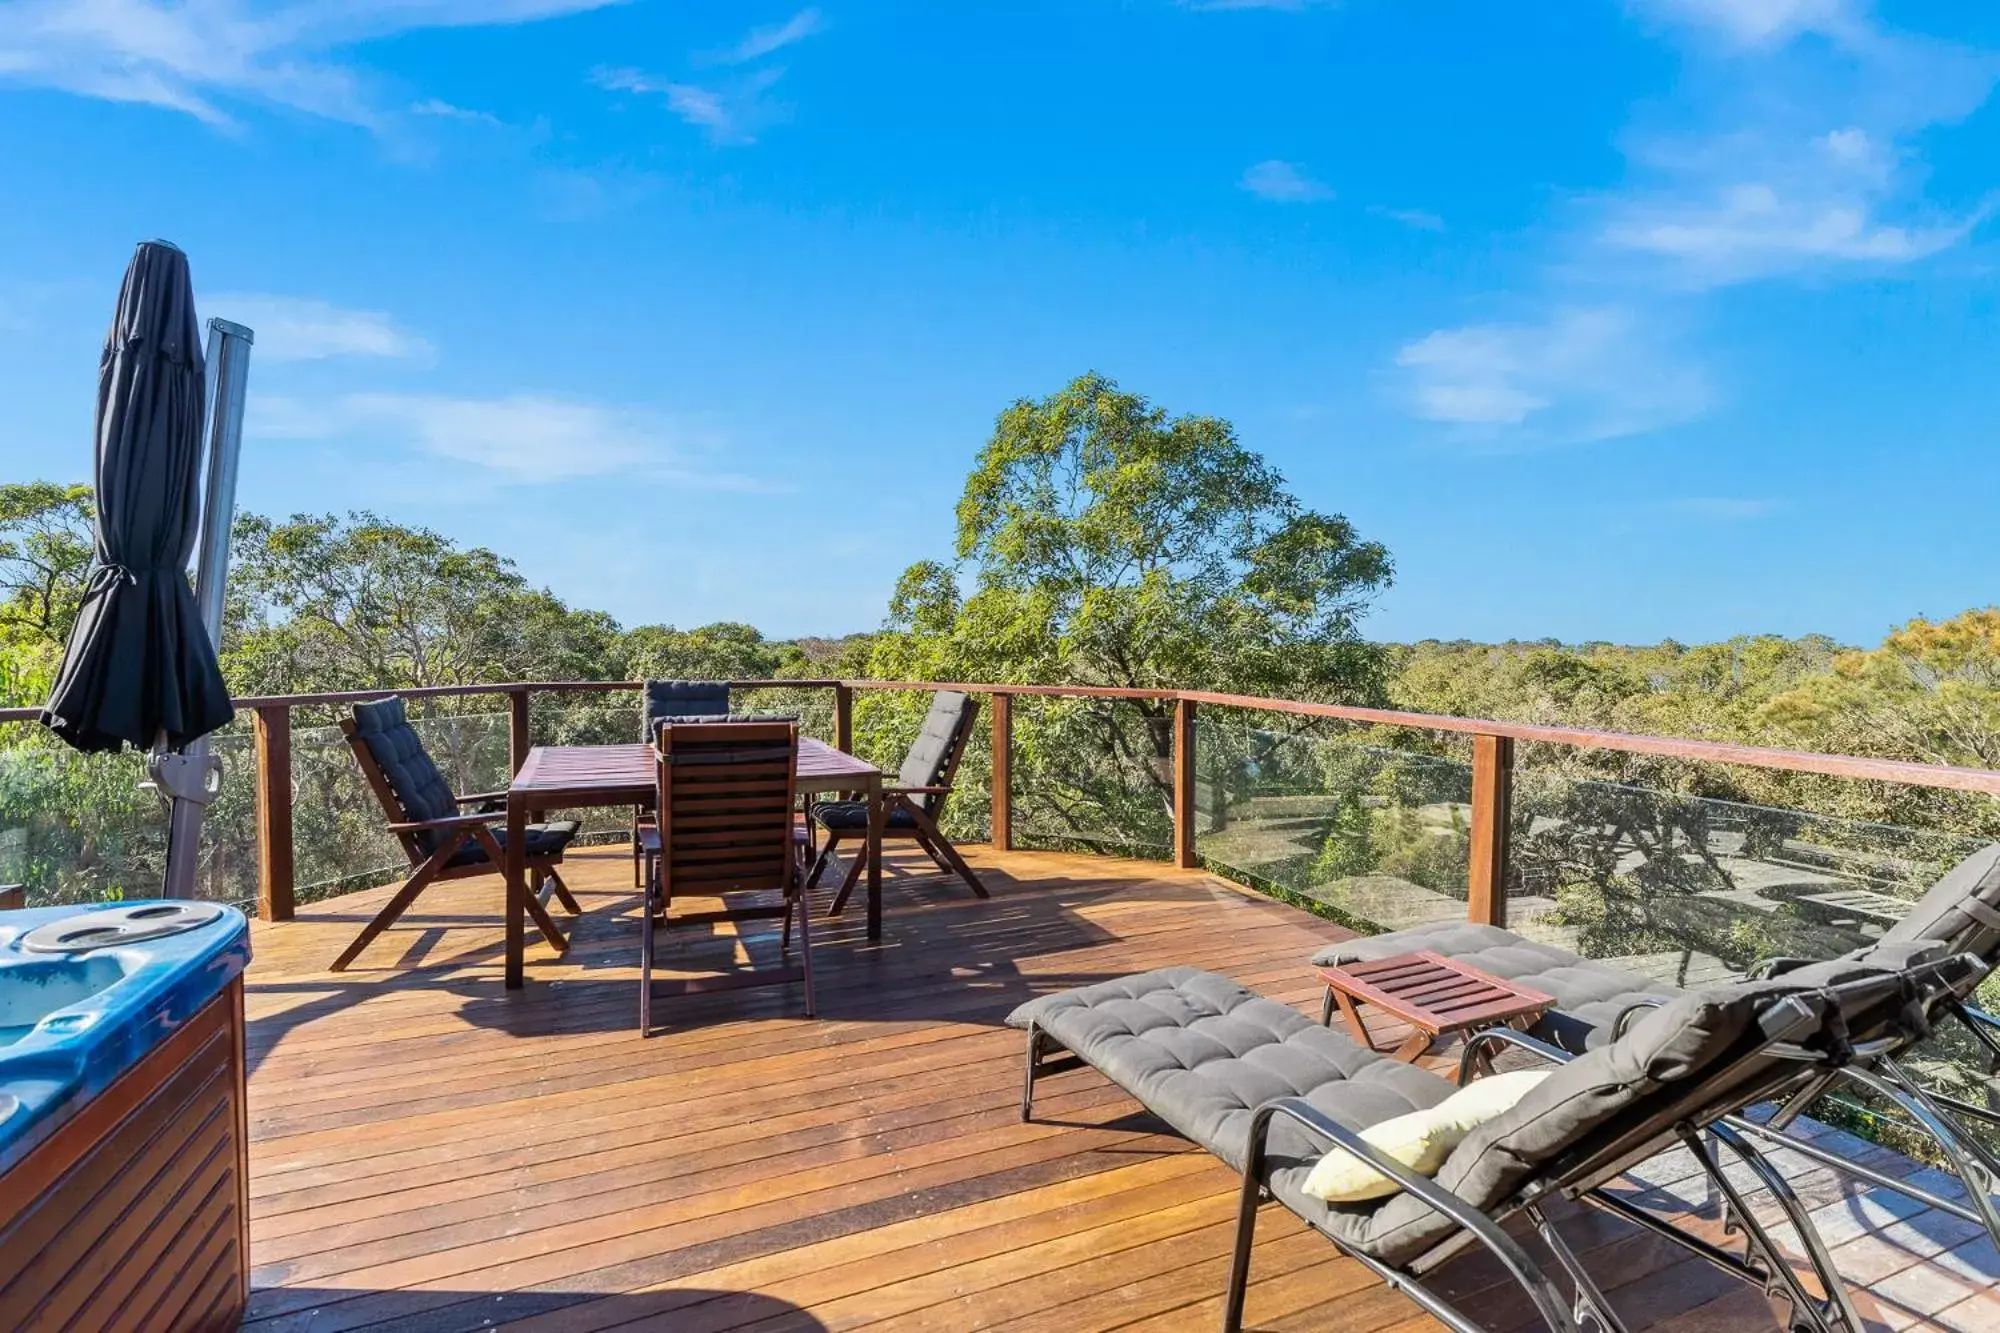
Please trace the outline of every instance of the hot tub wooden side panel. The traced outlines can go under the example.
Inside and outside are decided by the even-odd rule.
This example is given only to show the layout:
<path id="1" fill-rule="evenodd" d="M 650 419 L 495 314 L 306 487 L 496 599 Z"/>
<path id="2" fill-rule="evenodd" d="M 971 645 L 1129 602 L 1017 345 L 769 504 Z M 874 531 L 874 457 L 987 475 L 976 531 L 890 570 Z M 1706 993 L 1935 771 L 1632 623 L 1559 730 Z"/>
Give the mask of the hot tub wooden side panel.
<path id="1" fill-rule="evenodd" d="M 247 1299 L 247 1137 L 245 1131 L 242 994 L 239 979 L 0 1180 L 0 1328 L 28 1330 L 63 1327 L 204 1333 L 237 1327 Z"/>

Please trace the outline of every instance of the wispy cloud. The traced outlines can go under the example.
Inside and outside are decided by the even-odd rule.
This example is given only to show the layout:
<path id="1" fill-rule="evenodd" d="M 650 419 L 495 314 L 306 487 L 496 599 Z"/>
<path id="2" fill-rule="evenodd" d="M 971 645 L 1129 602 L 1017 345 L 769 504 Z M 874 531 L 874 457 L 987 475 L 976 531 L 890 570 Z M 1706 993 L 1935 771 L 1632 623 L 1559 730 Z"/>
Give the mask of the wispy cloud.
<path id="1" fill-rule="evenodd" d="M 504 127 L 505 123 L 500 117 L 485 111 L 460 107 L 437 98 L 430 98 L 413 103 L 408 109 L 412 115 L 494 127 Z"/>
<path id="2" fill-rule="evenodd" d="M 489 397 L 366 391 L 322 400 L 301 400 L 280 395 L 254 394 L 245 431 L 253 437 L 276 440 L 344 440 L 352 437 L 403 445 L 416 454 L 472 467 L 500 484 L 517 484 L 621 476 L 712 490 L 767 491 L 769 480 L 710 468 L 709 461 L 721 452 L 720 440 L 658 411 L 551 395 L 519 394 Z"/>
<path id="3" fill-rule="evenodd" d="M 255 355 L 259 363 L 312 361 L 338 357 L 365 357 L 428 360 L 434 352 L 429 343 L 399 326 L 390 316 L 382 312 L 347 309 L 316 299 L 264 294 L 220 294 L 203 300 L 204 311 L 251 327 L 255 334 Z"/>
<path id="4" fill-rule="evenodd" d="M 0 9 L 0 81 L 114 101 L 149 105 L 186 114 L 218 127 L 234 127 L 233 105 L 264 103 L 376 128 L 386 119 L 369 87 L 366 74 L 342 58 L 348 50 L 370 40 L 419 29 L 520 24 L 601 8 L 620 0 L 12 0 Z"/>
<path id="5" fill-rule="evenodd" d="M 1404 345 L 1395 356 L 1396 375 L 1412 415 L 1443 425 L 1451 439 L 1511 448 L 1632 435 L 1694 419 L 1717 401 L 1701 363 L 1681 339 L 1660 333 L 1697 320 L 1704 292 L 1728 285 L 1808 276 L 1818 281 L 1922 271 L 1924 261 L 1966 244 L 1994 211 L 1986 201 L 1931 201 L 1921 151 L 1927 138 L 1982 106 L 2000 77 L 2000 57 L 1974 48 L 1888 28 L 1862 0 L 1627 0 L 1628 7 L 1687 57 L 1686 94 L 1645 103 L 1622 139 L 1629 170 L 1623 188 L 1581 200 L 1570 226 L 1558 229 L 1538 302 L 1546 312 L 1513 324 L 1442 329 Z M 1730 506 L 1717 501 L 1708 516 L 1723 517 Z"/>
<path id="6" fill-rule="evenodd" d="M 1401 209 L 1375 205 L 1367 210 L 1372 214 L 1392 220 L 1414 230 L 1441 232 L 1446 230 L 1446 223 L 1440 215 L 1429 211 L 1414 209 Z"/>
<path id="7" fill-rule="evenodd" d="M 1987 205 L 1938 206 L 1926 200 L 1917 136 L 1968 115 L 1986 101 L 2000 75 L 2000 55 L 1891 29 L 1855 0 L 1633 0 L 1634 7 L 1673 35 L 1690 37 L 1702 72 L 1702 97 L 1652 114 L 1672 114 L 1677 124 L 1642 126 L 1628 138 L 1633 184 L 1603 202 L 1599 239 L 1606 248 L 1658 262 L 1675 281 L 1701 286 L 1736 283 L 1807 271 L 1878 271 L 1910 265 L 1960 245 L 1988 218 Z"/>
<path id="8" fill-rule="evenodd" d="M 1318 202 L 1333 199 L 1334 191 L 1323 183 L 1313 178 L 1295 164 L 1277 159 L 1270 159 L 1255 164 L 1245 170 L 1239 181 L 1239 188 L 1268 201 L 1286 203 Z"/>
<path id="9" fill-rule="evenodd" d="M 1455 443 L 1498 450 L 1525 449 L 1586 443 L 1643 433 L 1687 421 L 1707 409 L 1713 395 L 1704 375 L 1677 355 L 1671 343 L 1624 308 L 1565 309 L 1543 324 L 1486 323 L 1437 330 L 1404 346 L 1395 357 L 1403 393 L 1413 416 L 1449 427 Z"/>
<path id="10" fill-rule="evenodd" d="M 706 85 L 663 79 L 627 67 L 594 70 L 591 80 L 604 90 L 662 97 L 673 115 L 704 132 L 715 145 L 749 145 L 763 130 L 783 119 L 787 110 L 765 96 L 783 78 L 783 68 L 766 68 L 720 85 Z"/>
<path id="11" fill-rule="evenodd" d="M 823 13 L 816 7 L 807 7 L 781 23 L 754 28 L 733 46 L 723 51 L 711 53 L 704 58 L 707 63 L 742 64 L 759 60 L 823 32 L 827 26 Z"/>

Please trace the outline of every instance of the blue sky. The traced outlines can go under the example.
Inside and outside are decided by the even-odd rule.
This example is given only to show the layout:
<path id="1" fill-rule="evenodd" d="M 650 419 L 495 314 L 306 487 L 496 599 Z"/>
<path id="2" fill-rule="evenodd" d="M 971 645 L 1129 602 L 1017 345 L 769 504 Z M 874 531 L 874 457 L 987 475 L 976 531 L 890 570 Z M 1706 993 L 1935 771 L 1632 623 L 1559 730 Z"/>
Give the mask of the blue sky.
<path id="1" fill-rule="evenodd" d="M 0 17 L 0 476 L 86 478 L 96 353 L 131 244 L 162 235 L 189 250 L 204 310 L 259 329 L 241 502 L 269 514 L 365 507 L 506 552 L 533 581 L 632 623 L 744 619 L 778 635 L 873 628 L 904 565 L 950 551 L 952 502 L 999 409 L 1096 368 L 1171 409 L 1226 415 L 1312 507 L 1341 511 L 1394 552 L 1400 574 L 1366 625 L 1372 636 L 1650 640 L 1816 630 L 1871 643 L 1893 622 L 2000 600 L 2000 270 L 2000 6 L 1843 0 L 1477 0 L 1182 4 L 1164 0 L 674 5 L 655 0 L 5 0 Z"/>

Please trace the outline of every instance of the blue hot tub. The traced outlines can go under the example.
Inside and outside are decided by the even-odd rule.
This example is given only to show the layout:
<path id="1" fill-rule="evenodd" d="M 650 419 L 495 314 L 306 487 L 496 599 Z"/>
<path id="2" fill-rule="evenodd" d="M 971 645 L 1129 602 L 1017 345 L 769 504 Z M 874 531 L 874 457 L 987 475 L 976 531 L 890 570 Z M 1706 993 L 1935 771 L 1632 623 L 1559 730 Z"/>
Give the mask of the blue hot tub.
<path id="1" fill-rule="evenodd" d="M 249 958 L 247 922 L 233 907 L 193 902 L 147 902 L 0 912 L 0 1329 L 57 1328 L 199 1330 L 235 1327 L 247 1295 L 246 1152 L 241 974 Z"/>

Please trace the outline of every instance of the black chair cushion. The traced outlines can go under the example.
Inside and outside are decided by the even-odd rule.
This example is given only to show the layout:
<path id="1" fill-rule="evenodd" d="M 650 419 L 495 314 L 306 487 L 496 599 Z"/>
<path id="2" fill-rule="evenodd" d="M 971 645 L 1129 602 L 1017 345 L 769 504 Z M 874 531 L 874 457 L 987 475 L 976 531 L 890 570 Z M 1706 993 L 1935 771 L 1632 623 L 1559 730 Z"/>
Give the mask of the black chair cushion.
<path id="1" fill-rule="evenodd" d="M 356 734 L 363 740 L 397 800 L 407 823 L 449 818 L 459 813 L 455 794 L 426 751 L 418 734 L 408 719 L 404 700 L 398 696 L 379 701 L 358 703 L 352 708 Z M 424 836 L 426 846 L 435 845 Z"/>
<path id="2" fill-rule="evenodd" d="M 956 691 L 937 691 L 919 733 L 908 751 L 899 772 L 897 785 L 905 787 L 927 787 L 939 785 L 951 758 L 963 743 L 971 701 L 966 694 Z M 933 797 L 924 795 L 911 798 L 928 811 L 932 807 Z"/>
<path id="3" fill-rule="evenodd" d="M 713 720 L 727 716 L 730 710 L 730 692 L 727 682 L 707 680 L 648 680 L 644 684 L 641 741 L 651 742 L 660 720 L 671 717 L 680 720 Z"/>
<path id="4" fill-rule="evenodd" d="M 812 807 L 813 817 L 821 826 L 831 831 L 848 832 L 865 832 L 867 824 L 867 803 L 863 801 L 820 802 Z M 892 806 L 884 824 L 885 831 L 914 831 L 918 826 L 908 810 L 899 806 Z"/>
<path id="5" fill-rule="evenodd" d="M 580 822 L 573 820 L 561 820 L 529 825 L 526 830 L 527 856 L 531 859 L 552 859 L 560 856 L 580 831 Z M 490 859 L 484 846 L 475 840 L 462 848 L 447 864 L 453 867 L 487 863 Z M 496 843 L 504 853 L 507 846 L 507 831 L 504 826 L 496 825 L 491 828 Z"/>

